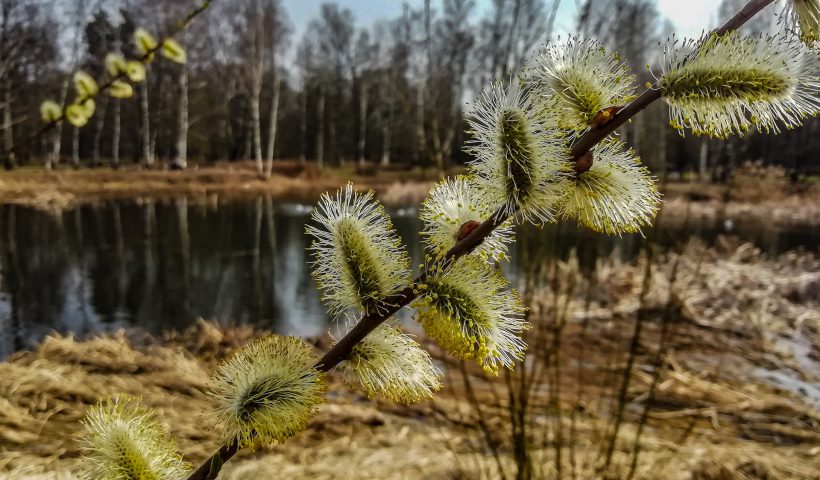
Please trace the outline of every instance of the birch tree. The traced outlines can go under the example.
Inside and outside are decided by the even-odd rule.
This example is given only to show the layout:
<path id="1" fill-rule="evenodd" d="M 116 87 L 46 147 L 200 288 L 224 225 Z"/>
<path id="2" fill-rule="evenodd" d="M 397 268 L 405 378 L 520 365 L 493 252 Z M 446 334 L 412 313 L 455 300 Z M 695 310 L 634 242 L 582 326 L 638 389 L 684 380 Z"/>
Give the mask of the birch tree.
<path id="1" fill-rule="evenodd" d="M 340 9 L 336 4 L 322 4 L 319 18 L 311 22 L 309 30 L 317 46 L 317 73 L 319 77 L 319 103 L 317 115 L 320 122 L 319 131 L 323 133 L 325 121 L 328 129 L 326 145 L 324 135 L 316 140 L 323 148 L 317 148 L 317 160 L 323 164 L 326 155 L 335 162 L 337 155 L 337 133 L 342 119 L 342 126 L 348 124 L 342 108 L 346 75 L 353 72 L 353 63 L 352 52 L 355 28 L 352 12 L 348 9 Z M 331 102 L 328 102 L 328 94 L 332 95 Z M 328 110 L 330 114 L 325 120 Z"/>
<path id="2" fill-rule="evenodd" d="M 431 134 L 434 160 L 438 171 L 443 175 L 446 161 L 452 151 L 453 141 L 462 121 L 462 105 L 465 86 L 468 59 L 475 41 L 471 25 L 463 20 L 470 17 L 475 5 L 472 0 L 445 0 L 443 7 L 443 16 L 435 25 L 435 45 L 428 39 L 428 60 L 430 76 L 428 83 L 432 98 L 432 104 L 436 106 L 436 111 L 431 112 Z M 437 55 L 431 54 L 434 47 Z"/>
<path id="3" fill-rule="evenodd" d="M 297 69 L 301 90 L 299 120 L 300 118 L 299 136 L 298 140 L 299 144 L 299 157 L 300 163 L 306 163 L 307 151 L 309 142 L 308 135 L 308 104 L 309 88 L 314 69 L 313 58 L 315 49 L 313 43 L 310 38 L 306 35 L 301 42 L 297 50 L 296 59 Z"/>
<path id="4" fill-rule="evenodd" d="M 360 33 L 356 42 L 352 72 L 354 86 L 358 99 L 358 117 L 357 124 L 358 128 L 357 137 L 357 156 L 359 165 L 364 165 L 366 158 L 366 143 L 367 135 L 369 88 L 371 84 L 369 72 L 375 65 L 377 58 L 377 46 L 371 42 L 369 33 L 363 30 Z"/>
<path id="5" fill-rule="evenodd" d="M 237 55 L 241 63 L 241 75 L 243 86 L 246 92 L 249 112 L 252 145 L 251 154 L 256 163 L 257 174 L 261 177 L 266 177 L 262 147 L 261 120 L 261 96 L 265 71 L 273 63 L 271 55 L 275 42 L 274 31 L 278 31 L 279 13 L 280 8 L 278 2 L 270 0 L 243 0 L 230 7 L 235 9 L 233 26 L 236 39 Z"/>
<path id="6" fill-rule="evenodd" d="M 278 123 L 280 96 L 283 76 L 280 72 L 279 59 L 285 50 L 287 38 L 290 32 L 287 23 L 286 14 L 280 3 L 276 0 L 272 4 L 271 16 L 268 26 L 271 45 L 270 54 L 271 102 L 269 112 L 269 122 L 268 139 L 266 151 L 266 163 L 264 177 L 269 179 L 272 173 Z"/>

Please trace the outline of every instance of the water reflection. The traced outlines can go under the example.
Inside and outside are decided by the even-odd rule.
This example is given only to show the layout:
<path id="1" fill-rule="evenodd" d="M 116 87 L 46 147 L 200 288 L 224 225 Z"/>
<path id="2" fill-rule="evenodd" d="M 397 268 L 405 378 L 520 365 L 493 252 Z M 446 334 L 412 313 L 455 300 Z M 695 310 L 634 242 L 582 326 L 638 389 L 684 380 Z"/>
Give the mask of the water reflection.
<path id="1" fill-rule="evenodd" d="M 325 331 L 328 322 L 311 279 L 304 226 L 311 208 L 303 205 L 273 202 L 269 197 L 249 201 L 202 204 L 182 199 L 160 202 L 109 202 L 55 214 L 9 205 L 0 206 L 0 357 L 31 346 L 52 330 L 86 335 L 91 332 L 134 326 L 154 332 L 188 326 L 198 317 L 252 324 L 295 335 L 315 335 Z M 541 230 L 523 229 L 505 271 L 515 278 L 522 261 L 548 257 L 564 257 L 577 248 L 583 267 L 591 269 L 600 255 L 615 255 L 627 261 L 638 253 L 643 239 L 636 235 L 611 238 L 580 229 L 569 223 L 560 223 Z M 771 253 L 819 243 L 814 231 L 787 230 L 735 225 L 735 231 Z M 721 224 L 656 229 L 656 241 L 667 246 L 696 234 L 710 242 L 723 230 Z M 394 211 L 394 224 L 417 262 L 421 257 L 421 247 L 417 241 L 418 222 L 414 208 Z M 518 255 L 525 248 L 528 255 Z"/>

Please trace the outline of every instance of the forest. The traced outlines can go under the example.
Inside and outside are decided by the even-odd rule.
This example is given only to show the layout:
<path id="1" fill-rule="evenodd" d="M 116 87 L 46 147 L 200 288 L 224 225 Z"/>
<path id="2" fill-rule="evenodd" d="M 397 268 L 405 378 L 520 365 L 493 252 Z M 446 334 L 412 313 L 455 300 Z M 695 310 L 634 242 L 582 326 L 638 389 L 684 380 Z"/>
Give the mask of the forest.
<path id="1" fill-rule="evenodd" d="M 319 167 L 353 163 L 444 170 L 465 163 L 465 108 L 487 83 L 507 78 L 524 66 L 526 55 L 549 38 L 556 38 L 556 14 L 562 0 L 495 0 L 485 9 L 472 0 L 449 0 L 405 5 L 400 16 L 377 21 L 373 26 L 358 25 L 354 13 L 331 2 L 322 4 L 319 15 L 297 32 L 282 2 L 271 0 L 241 0 L 215 3 L 180 36 L 190 59 L 185 65 L 155 62 L 131 102 L 103 101 L 88 128 L 59 127 L 46 138 L 26 142 L 40 127 L 37 109 L 44 96 L 65 102 L 69 91 L 71 71 L 82 69 L 97 77 L 104 72 L 104 56 L 111 51 L 133 54 L 130 39 L 137 24 L 160 33 L 185 13 L 186 3 L 168 0 L 93 1 L 3 0 L 0 29 L 4 150 L 25 142 L 4 159 L 5 166 L 28 165 L 87 167 L 137 165 L 154 168 L 239 160 L 256 161 L 259 174 L 268 176 L 274 160 L 313 162 Z M 725 182 L 734 166 L 756 160 L 784 167 L 793 181 L 818 173 L 816 164 L 808 159 L 818 149 L 817 120 L 810 120 L 804 128 L 778 136 L 757 134 L 722 142 L 692 135 L 682 137 L 666 126 L 666 112 L 657 106 L 621 130 L 651 169 L 679 178 L 691 173 L 701 180 Z M 597 38 L 626 58 L 640 85 L 651 79 L 662 59 L 657 45 L 675 33 L 650 0 L 583 1 L 579 7 L 572 34 Z M 777 15 L 762 15 L 743 28 L 750 33 L 776 31 Z M 719 20 L 723 20 L 743 2 L 722 0 Z"/>

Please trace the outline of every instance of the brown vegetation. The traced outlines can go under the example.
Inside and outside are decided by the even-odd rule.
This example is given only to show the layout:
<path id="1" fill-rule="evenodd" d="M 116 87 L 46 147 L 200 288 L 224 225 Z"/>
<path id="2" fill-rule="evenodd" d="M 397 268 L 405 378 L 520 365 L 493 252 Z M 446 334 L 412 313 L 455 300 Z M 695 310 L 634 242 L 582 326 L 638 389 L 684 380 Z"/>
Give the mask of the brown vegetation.
<path id="1" fill-rule="evenodd" d="M 186 196 L 197 199 L 210 198 L 251 198 L 263 195 L 294 201 L 314 202 L 323 192 L 334 189 L 350 180 L 360 188 L 371 188 L 380 193 L 387 192 L 386 203 L 411 204 L 419 202 L 427 192 L 434 176 L 422 170 L 402 171 L 397 170 L 383 171 L 376 175 L 366 172 L 357 175 L 352 167 L 318 170 L 313 164 L 307 165 L 290 162 L 277 162 L 271 178 L 264 180 L 259 178 L 251 162 L 239 163 L 233 162 L 179 171 L 127 168 L 112 170 L 108 168 L 46 171 L 36 168 L 29 168 L 0 173 L 0 203 L 11 203 L 52 210 L 70 208 L 76 205 L 112 199 L 161 198 Z"/>
<path id="2" fill-rule="evenodd" d="M 0 172 L 0 203 L 12 203 L 47 210 L 62 210 L 78 205 L 113 199 L 188 197 L 197 200 L 254 198 L 263 195 L 290 201 L 314 202 L 323 193 L 351 181 L 360 189 L 374 189 L 385 204 L 393 206 L 418 205 L 438 177 L 437 173 L 430 170 L 413 169 L 355 168 L 351 166 L 320 170 L 313 165 L 294 162 L 276 162 L 272 177 L 266 180 L 259 179 L 253 164 L 233 162 L 181 171 L 126 169 L 67 169 L 48 172 L 35 168 L 19 169 L 9 172 Z M 693 220 L 740 219 L 763 220 L 783 225 L 796 224 L 811 226 L 820 222 L 820 184 L 810 183 L 794 186 L 789 184 L 782 169 L 750 164 L 739 169 L 728 185 L 684 182 L 667 183 L 664 187 L 664 201 L 665 221 L 676 221 L 685 217 Z"/>
<path id="3" fill-rule="evenodd" d="M 636 479 L 706 479 L 817 478 L 820 415 L 813 392 L 800 389 L 816 382 L 820 340 L 818 259 L 811 255 L 792 253 L 767 261 L 753 247 L 724 241 L 711 251 L 693 244 L 681 255 L 671 254 L 651 263 L 653 280 L 643 303 L 637 302 L 646 269 L 646 258 L 633 265 L 601 259 L 593 277 L 583 273 L 574 259 L 557 265 L 544 284 L 532 285 L 534 334 L 555 332 L 556 304 L 570 313 L 560 348 L 544 342 L 549 336 L 535 336 L 529 340 L 536 359 L 545 348 L 557 350 L 564 374 L 536 385 L 530 428 L 545 440 L 532 445 L 531 459 L 549 479 L 558 420 L 563 427 L 565 448 L 573 448 L 577 479 L 600 478 L 594 470 L 596 448 L 607 440 L 605 435 L 634 316 L 643 311 L 649 319 L 639 345 L 625 416 L 609 475 L 625 479 L 641 411 L 653 380 L 652 357 L 658 345 L 663 315 L 673 291 L 675 331 L 651 402 Z M 211 400 L 203 393 L 209 372 L 220 358 L 263 332 L 247 327 L 220 328 L 202 321 L 195 328 L 157 338 L 135 335 L 80 340 L 53 335 L 32 352 L 17 353 L 0 367 L 0 474 L 13 478 L 65 478 L 82 463 L 73 437 L 86 408 L 102 397 L 119 391 L 139 396 L 160 415 L 188 459 L 199 462 L 218 442 L 217 432 L 202 428 Z M 459 366 L 427 344 L 446 367 L 445 389 L 432 404 L 409 408 L 373 403 L 334 382 L 330 398 L 306 432 L 284 445 L 245 454 L 225 468 L 224 478 L 262 478 L 273 475 L 289 478 L 496 478 L 498 468 L 475 426 L 480 423 L 464 389 Z M 470 382 L 482 407 L 489 434 L 498 441 L 501 468 L 514 472 L 513 444 L 507 435 L 510 411 L 503 378 L 486 378 L 479 371 L 468 368 Z M 561 393 L 557 406 L 549 399 L 557 384 Z M 669 272 L 676 260 L 679 268 L 674 281 Z M 319 350 L 328 347 L 324 339 L 317 341 Z"/>

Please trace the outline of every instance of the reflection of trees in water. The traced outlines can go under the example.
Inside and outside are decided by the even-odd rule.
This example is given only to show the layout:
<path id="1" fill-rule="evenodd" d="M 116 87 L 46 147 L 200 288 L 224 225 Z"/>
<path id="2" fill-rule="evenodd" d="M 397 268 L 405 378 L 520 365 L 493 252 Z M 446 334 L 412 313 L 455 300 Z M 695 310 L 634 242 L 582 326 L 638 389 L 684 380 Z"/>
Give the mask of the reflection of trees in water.
<path id="1" fill-rule="evenodd" d="M 269 197 L 250 201 L 207 205 L 193 204 L 184 199 L 167 202 L 110 202 L 53 215 L 16 206 L 0 206 L 0 336 L 0 355 L 26 347 L 53 329 L 81 334 L 133 324 L 153 332 L 190 325 L 196 317 L 250 323 L 288 333 L 307 335 L 324 333 L 328 322 L 309 273 L 311 258 L 304 229 L 309 210 L 289 205 L 276 205 Z M 560 222 L 540 230 L 523 226 L 505 269 L 513 282 L 525 281 L 526 264 L 550 258 L 567 258 L 574 249 L 584 271 L 593 272 L 598 258 L 613 255 L 627 262 L 636 256 L 643 240 L 640 236 L 606 237 L 578 228 L 568 222 Z M 796 245 L 816 243 L 810 232 L 791 231 L 735 225 L 734 231 L 759 243 L 761 247 L 773 254 Z M 704 223 L 681 226 L 672 222 L 652 231 L 660 245 L 680 244 L 695 234 L 710 242 L 724 229 L 723 224 Z M 393 217 L 395 226 L 415 260 L 422 259 L 422 246 L 417 242 L 418 220 L 410 209 Z"/>
<path id="2" fill-rule="evenodd" d="M 256 199 L 254 207 L 255 220 L 254 222 L 252 256 L 252 304 L 254 307 L 255 318 L 259 319 L 264 318 L 263 282 L 261 276 L 261 243 L 263 210 L 263 199 L 260 197 Z"/>
<path id="3" fill-rule="evenodd" d="M 190 282 L 190 240 L 188 218 L 188 203 L 187 198 L 182 198 L 175 201 L 177 216 L 177 220 L 179 231 L 181 273 L 179 278 L 181 285 L 179 299 L 179 304 L 182 310 L 180 318 L 191 318 L 191 309 L 189 292 Z"/>
<path id="4" fill-rule="evenodd" d="M 20 271 L 16 246 L 16 206 L 8 206 L 3 224 L 5 228 L 4 237 L 0 242 L 0 248 L 2 248 L 3 265 L 0 265 L 0 289 L 6 293 L 3 300 L 7 307 L 0 310 L 0 314 L 6 314 L 2 318 L 2 349 L 0 353 L 4 355 L 21 348 L 20 336 L 19 338 L 21 309 L 19 305 L 20 300 Z"/>
<path id="5" fill-rule="evenodd" d="M 9 205 L 0 210 L 0 222 L 3 226 L 2 240 L 0 240 L 0 270 L 3 274 L 0 298 L 4 298 L 6 322 L 10 325 L 5 342 L 8 346 L 19 350 L 28 343 L 29 335 L 40 336 L 48 332 L 57 318 L 77 324 L 75 316 L 80 312 L 69 312 L 64 300 L 69 296 L 68 289 L 79 277 L 75 270 L 70 270 L 68 248 L 65 239 L 65 230 L 61 217 L 40 212 L 40 222 L 30 222 L 27 209 Z M 33 239 L 38 239 L 46 248 L 31 249 Z M 53 273 L 70 271 L 71 275 L 57 275 Z"/>
<path id="6" fill-rule="evenodd" d="M 157 280 L 157 266 L 155 261 L 156 257 L 154 250 L 157 242 L 155 234 L 156 230 L 156 214 L 154 202 L 147 202 L 143 209 L 142 261 L 141 270 L 141 280 L 140 284 L 142 287 L 134 297 L 135 303 L 137 310 L 129 309 L 130 312 L 134 312 L 136 318 L 143 320 L 154 312 L 149 311 L 156 304 L 153 297 Z"/>

